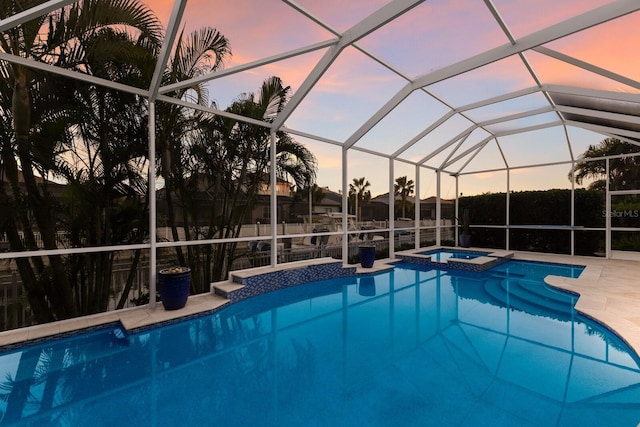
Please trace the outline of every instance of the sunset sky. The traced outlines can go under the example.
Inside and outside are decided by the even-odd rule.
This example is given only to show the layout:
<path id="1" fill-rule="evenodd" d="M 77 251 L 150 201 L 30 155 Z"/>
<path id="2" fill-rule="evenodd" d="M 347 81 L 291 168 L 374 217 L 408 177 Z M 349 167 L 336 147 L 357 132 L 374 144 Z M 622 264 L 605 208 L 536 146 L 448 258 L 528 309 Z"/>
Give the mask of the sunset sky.
<path id="1" fill-rule="evenodd" d="M 428 0 L 358 41 L 358 46 L 411 79 L 421 76 L 508 43 L 508 39 L 482 0 Z M 408 82 L 353 47 L 346 47 L 285 123 L 288 128 L 343 143 Z M 335 38 L 333 34 L 281 0 L 188 0 L 182 25 L 186 32 L 207 26 L 215 27 L 230 40 L 233 55 L 225 65 L 227 69 L 284 52 Z M 511 57 L 426 87 L 429 94 L 416 90 L 360 140 L 355 146 L 389 155 L 409 141 L 453 108 L 534 86 L 536 82 L 519 57 Z M 640 11 L 544 45 L 546 47 L 634 80 L 640 80 Z M 570 148 L 562 125 L 498 138 L 500 147 L 492 140 L 463 170 L 470 171 L 504 168 L 506 159 L 510 167 L 570 160 Z M 211 97 L 222 110 L 241 93 L 256 91 L 267 77 L 275 75 L 296 91 L 327 50 L 320 50 L 208 82 Z M 604 0 L 493 0 L 494 5 L 516 39 L 611 2 Z M 467 111 L 464 117 L 455 115 L 402 154 L 405 159 L 416 162 L 471 125 L 511 114 L 550 106 L 548 100 L 539 92 L 509 101 Z M 523 54 L 542 83 L 638 94 L 638 90 L 534 51 Z M 300 0 L 295 3 L 340 34 L 389 2 L 378 0 Z M 512 170 L 511 190 L 571 188 L 567 176 L 570 165 Z M 389 191 L 388 159 L 350 150 L 348 164 L 348 181 L 363 176 L 370 181 L 373 195 Z M 319 159 L 318 184 L 336 191 L 341 188 L 341 147 L 297 137 L 298 141 L 308 145 Z M 461 178 L 459 192 L 466 194 L 506 191 L 506 172 L 490 172 Z M 487 131 L 496 132 L 558 121 L 557 113 L 550 112 L 526 118 L 487 126 Z M 607 136 L 575 127 L 568 127 L 574 157 Z M 172 0 L 147 0 L 166 26 L 173 6 Z M 434 174 L 426 169 L 421 175 L 420 197 L 435 195 Z M 395 161 L 394 177 L 406 175 L 415 181 L 415 166 Z M 488 133 L 477 129 L 462 145 L 458 153 L 481 141 Z M 443 197 L 455 197 L 454 179 L 444 177 L 442 185 Z M 445 150 L 425 163 L 436 168 L 449 157 L 451 150 Z M 465 158 L 446 170 L 457 171 L 467 163 Z"/>

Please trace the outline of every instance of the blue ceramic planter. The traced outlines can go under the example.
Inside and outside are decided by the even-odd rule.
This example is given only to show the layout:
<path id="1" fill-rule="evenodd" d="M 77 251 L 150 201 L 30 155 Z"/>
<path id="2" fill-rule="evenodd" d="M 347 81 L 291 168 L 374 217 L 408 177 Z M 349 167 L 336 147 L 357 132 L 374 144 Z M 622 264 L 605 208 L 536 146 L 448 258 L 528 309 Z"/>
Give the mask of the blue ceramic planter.
<path id="1" fill-rule="evenodd" d="M 375 258 L 376 248 L 375 246 L 359 246 L 359 254 L 361 266 L 364 268 L 370 268 L 373 266 Z"/>
<path id="2" fill-rule="evenodd" d="M 190 290 L 191 276 L 191 270 L 186 267 L 175 267 L 171 268 L 160 270 L 158 277 L 159 290 L 162 303 L 165 310 L 176 310 L 182 308 L 186 305 Z"/>

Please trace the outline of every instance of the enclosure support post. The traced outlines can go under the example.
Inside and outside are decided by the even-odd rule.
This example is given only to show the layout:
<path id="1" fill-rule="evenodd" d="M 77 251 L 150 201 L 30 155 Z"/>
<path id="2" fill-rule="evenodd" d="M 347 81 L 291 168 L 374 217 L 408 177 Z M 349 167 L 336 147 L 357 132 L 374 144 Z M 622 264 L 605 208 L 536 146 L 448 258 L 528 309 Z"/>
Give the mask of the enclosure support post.
<path id="1" fill-rule="evenodd" d="M 388 212 L 389 216 L 389 250 L 388 254 L 389 258 L 393 259 L 395 255 L 395 197 L 394 174 L 394 159 L 390 157 L 389 162 L 389 208 Z"/>
<path id="2" fill-rule="evenodd" d="M 344 264 L 348 264 L 349 237 L 348 232 L 348 182 L 347 171 L 348 149 L 343 146 L 342 153 L 342 229 L 343 233 L 342 240 L 342 259 Z"/>
<path id="3" fill-rule="evenodd" d="M 415 225 L 414 229 L 415 237 L 414 248 L 416 249 L 420 248 L 420 222 L 421 218 L 420 211 L 421 213 L 420 192 L 420 166 L 416 164 L 415 178 L 415 182 L 414 207 L 414 215 Z"/>
<path id="4" fill-rule="evenodd" d="M 610 175 L 610 163 L 608 157 L 606 160 L 606 182 L 605 180 L 606 188 L 606 205 L 605 226 L 606 230 L 605 235 L 605 251 L 607 259 L 611 259 L 612 255 L 611 227 L 611 204 L 610 183 L 609 179 Z"/>
<path id="5" fill-rule="evenodd" d="M 271 216 L 270 220 L 271 230 L 271 267 L 276 267 L 277 263 L 278 250 L 277 245 L 277 178 L 276 161 L 277 163 L 276 154 L 276 133 L 272 130 L 270 134 L 270 163 L 271 167 L 270 172 L 271 194 L 270 196 L 271 208 Z"/>
<path id="6" fill-rule="evenodd" d="M 571 245 L 571 255 L 574 256 L 575 254 L 575 228 L 574 230 L 575 224 L 575 174 L 574 169 L 576 164 L 572 162 L 571 175 L 571 223 L 570 221 L 571 229 L 570 233 Z"/>
<path id="7" fill-rule="evenodd" d="M 149 266 L 149 307 L 154 308 L 156 304 L 156 275 L 157 249 L 156 228 L 157 224 L 156 219 L 157 215 L 156 210 L 156 182 L 155 129 L 155 101 L 150 100 L 149 105 L 149 115 L 148 119 L 149 137 L 149 155 L 148 176 L 147 174 L 149 193 L 149 237 L 150 241 Z"/>
<path id="8" fill-rule="evenodd" d="M 506 209 L 505 216 L 505 227 L 506 225 L 505 234 L 505 250 L 510 250 L 510 227 L 509 229 L 510 223 L 510 170 L 511 169 L 507 168 L 507 181 L 506 198 L 505 211 Z"/>
<path id="9" fill-rule="evenodd" d="M 459 246 L 459 219 L 458 221 L 459 215 L 459 176 L 455 174 L 455 195 L 454 218 L 454 246 Z"/>
<path id="10" fill-rule="evenodd" d="M 441 245 L 441 170 L 437 170 L 436 175 L 436 245 L 439 246 Z"/>

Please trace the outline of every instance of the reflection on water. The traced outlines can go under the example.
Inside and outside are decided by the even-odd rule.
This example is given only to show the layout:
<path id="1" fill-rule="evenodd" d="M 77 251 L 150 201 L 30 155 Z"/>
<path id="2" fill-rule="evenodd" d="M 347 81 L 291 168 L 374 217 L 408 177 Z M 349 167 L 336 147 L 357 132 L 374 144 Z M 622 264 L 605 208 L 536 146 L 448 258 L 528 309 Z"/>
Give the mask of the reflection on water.
<path id="1" fill-rule="evenodd" d="M 423 425 L 425 419 L 438 426 L 483 425 L 525 425 L 581 426 L 636 425 L 640 417 L 640 372 L 636 359 L 615 335 L 580 317 L 573 309 L 575 297 L 547 289 L 528 265 L 507 264 L 491 274 L 465 274 L 403 266 L 382 274 L 312 283 L 243 301 L 213 315 L 131 336 L 113 328 L 0 355 L 2 381 L 0 407 L 3 425 L 23 421 L 33 425 L 105 425 L 168 426 L 183 425 L 266 426 L 343 425 L 350 421 L 365 425 Z"/>
<path id="2" fill-rule="evenodd" d="M 376 292 L 375 277 L 373 276 L 364 276 L 359 279 L 359 294 L 362 296 L 375 296 Z"/>

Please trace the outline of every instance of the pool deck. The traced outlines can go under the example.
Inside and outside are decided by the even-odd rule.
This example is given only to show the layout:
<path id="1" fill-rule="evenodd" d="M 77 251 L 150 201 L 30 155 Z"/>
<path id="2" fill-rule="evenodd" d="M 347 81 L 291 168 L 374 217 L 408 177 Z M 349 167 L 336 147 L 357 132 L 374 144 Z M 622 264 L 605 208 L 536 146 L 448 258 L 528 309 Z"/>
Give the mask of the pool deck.
<path id="1" fill-rule="evenodd" d="M 545 279 L 548 285 L 580 295 L 576 305 L 578 311 L 613 330 L 640 356 L 640 261 L 612 260 L 594 257 L 585 257 L 513 251 L 514 255 L 513 259 L 581 265 L 587 267 L 577 279 L 554 276 L 549 276 Z M 9 346 L 28 341 L 37 340 L 56 335 L 118 322 L 128 331 L 134 331 L 160 323 L 176 321 L 182 318 L 214 311 L 229 303 L 228 299 L 213 293 L 208 293 L 190 297 L 185 307 L 179 310 L 165 311 L 160 303 L 152 307 L 139 307 L 88 316 L 8 331 L 0 332 L 0 347 Z M 375 261 L 373 268 L 364 269 L 358 266 L 356 274 L 371 274 L 390 269 L 398 259 L 385 259 Z M 271 267 L 265 267 L 260 270 L 266 272 L 273 271 Z M 279 265 L 276 269 L 286 268 L 290 265 Z M 296 266 L 305 265 L 305 262 L 296 262 Z M 323 262 L 311 259 L 311 263 Z"/>

